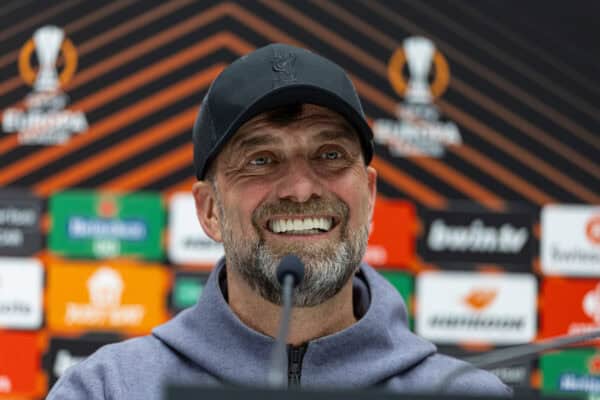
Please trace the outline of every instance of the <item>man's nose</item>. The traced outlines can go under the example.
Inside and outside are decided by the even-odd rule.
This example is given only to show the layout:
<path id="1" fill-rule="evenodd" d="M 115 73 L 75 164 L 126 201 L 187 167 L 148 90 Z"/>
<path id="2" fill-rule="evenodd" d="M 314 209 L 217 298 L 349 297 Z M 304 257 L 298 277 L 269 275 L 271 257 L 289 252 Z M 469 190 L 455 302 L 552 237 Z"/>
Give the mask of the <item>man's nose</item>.
<path id="1" fill-rule="evenodd" d="M 277 194 L 280 199 L 286 199 L 297 202 L 304 202 L 314 197 L 319 199 L 323 194 L 323 184 L 317 173 L 311 165 L 309 160 L 294 160 L 288 164 L 285 172 L 279 180 L 277 190 Z"/>

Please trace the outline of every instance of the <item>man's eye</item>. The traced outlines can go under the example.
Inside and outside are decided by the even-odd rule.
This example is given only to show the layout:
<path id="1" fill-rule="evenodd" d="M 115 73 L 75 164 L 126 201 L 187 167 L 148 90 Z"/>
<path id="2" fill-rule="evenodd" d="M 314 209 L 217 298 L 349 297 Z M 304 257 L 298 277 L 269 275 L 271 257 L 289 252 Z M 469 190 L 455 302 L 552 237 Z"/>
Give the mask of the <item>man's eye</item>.
<path id="1" fill-rule="evenodd" d="M 325 160 L 335 160 L 341 158 L 342 156 L 341 152 L 337 151 L 328 151 L 321 154 L 321 158 Z"/>
<path id="2" fill-rule="evenodd" d="M 261 157 L 257 157 L 251 160 L 249 163 L 250 164 L 254 166 L 263 166 L 269 164 L 270 164 L 274 161 L 273 160 L 271 157 L 265 156 L 259 156 Z"/>

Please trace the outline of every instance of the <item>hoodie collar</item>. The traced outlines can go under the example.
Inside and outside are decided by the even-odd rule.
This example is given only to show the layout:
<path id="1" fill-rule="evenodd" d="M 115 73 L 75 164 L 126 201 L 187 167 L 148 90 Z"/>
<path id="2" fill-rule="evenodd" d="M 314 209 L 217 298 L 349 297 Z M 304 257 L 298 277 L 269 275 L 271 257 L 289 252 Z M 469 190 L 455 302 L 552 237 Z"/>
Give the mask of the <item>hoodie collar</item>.
<path id="1" fill-rule="evenodd" d="M 310 341 L 303 360 L 301 383 L 303 387 L 335 387 L 344 386 L 350 388 L 366 387 L 379 383 L 408 369 L 435 352 L 435 347 L 430 343 L 412 334 L 407 327 L 407 313 L 402 299 L 395 289 L 373 269 L 366 265 L 362 265 L 354 279 L 355 311 L 367 309 L 356 323 L 340 332 Z M 170 321 L 154 329 L 153 335 L 215 377 L 231 384 L 259 386 L 266 382 L 272 348 L 276 340 L 246 326 L 230 309 L 219 286 L 219 277 L 224 266 L 224 259 L 213 269 L 197 305 L 183 311 Z M 360 302 L 355 296 L 361 296 Z"/>

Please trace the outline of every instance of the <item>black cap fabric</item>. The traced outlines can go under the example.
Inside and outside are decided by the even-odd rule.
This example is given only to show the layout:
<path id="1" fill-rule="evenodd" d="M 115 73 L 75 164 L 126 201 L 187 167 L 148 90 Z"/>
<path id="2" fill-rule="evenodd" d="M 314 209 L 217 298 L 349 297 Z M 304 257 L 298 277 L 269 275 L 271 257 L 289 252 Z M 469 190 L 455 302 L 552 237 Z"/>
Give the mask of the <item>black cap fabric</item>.
<path id="1" fill-rule="evenodd" d="M 366 164 L 370 163 L 373 153 L 373 134 L 366 120 L 359 98 L 351 81 L 343 69 L 329 60 L 307 50 L 283 44 L 270 44 L 242 57 L 232 63 L 215 79 L 203 101 L 193 129 L 195 175 L 199 179 L 204 179 L 208 167 L 229 140 L 243 124 L 258 114 L 283 106 L 302 103 L 319 105 L 338 112 L 356 129 L 361 143 Z"/>

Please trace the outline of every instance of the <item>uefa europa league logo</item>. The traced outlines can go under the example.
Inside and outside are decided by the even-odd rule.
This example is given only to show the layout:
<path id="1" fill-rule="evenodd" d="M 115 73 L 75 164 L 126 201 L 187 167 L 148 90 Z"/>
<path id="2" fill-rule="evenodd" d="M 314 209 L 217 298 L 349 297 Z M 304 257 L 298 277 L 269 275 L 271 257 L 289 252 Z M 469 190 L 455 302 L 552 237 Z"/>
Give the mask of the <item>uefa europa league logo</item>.
<path id="1" fill-rule="evenodd" d="M 401 47 L 397 48 L 391 56 L 387 68 L 388 78 L 393 90 L 405 100 L 396 107 L 396 120 L 384 118 L 374 120 L 373 129 L 375 141 L 388 147 L 393 155 L 404 156 L 428 156 L 439 157 L 443 156 L 446 147 L 452 145 L 459 145 L 462 141 L 458 128 L 453 121 L 440 121 L 440 114 L 434 102 L 438 98 L 443 94 L 448 87 L 450 76 L 449 66 L 443 54 L 439 51 L 431 40 L 420 36 L 404 38 Z"/>
<path id="2" fill-rule="evenodd" d="M 33 91 L 25 97 L 24 105 L 8 108 L 2 112 L 2 121 L 2 130 L 6 133 L 16 132 L 19 144 L 49 145 L 65 143 L 73 133 L 80 133 L 86 131 L 88 127 L 87 119 L 82 111 L 72 111 L 65 108 L 69 100 L 68 96 L 61 90 L 72 78 L 77 68 L 77 52 L 75 47 L 62 29 L 51 25 L 41 27 L 34 31 L 33 35 L 24 43 L 19 52 L 18 61 L 19 74 L 25 83 L 33 87 Z M 37 58 L 37 69 L 33 59 Z"/>
<path id="3" fill-rule="evenodd" d="M 406 94 L 406 100 L 410 102 L 419 103 L 429 103 L 432 97 L 430 92 L 428 78 L 432 63 L 433 56 L 435 51 L 434 45 L 430 40 L 423 37 L 411 37 L 404 40 L 403 47 L 406 54 L 408 67 L 410 72 L 410 77 Z"/>
<path id="4" fill-rule="evenodd" d="M 53 91 L 57 89 L 59 85 L 58 77 L 56 69 L 56 62 L 64 36 L 63 32 L 60 28 L 53 26 L 46 26 L 39 29 L 34 33 L 33 38 L 35 45 L 36 52 L 39 62 L 39 71 L 34 86 L 35 90 L 40 91 Z"/>

